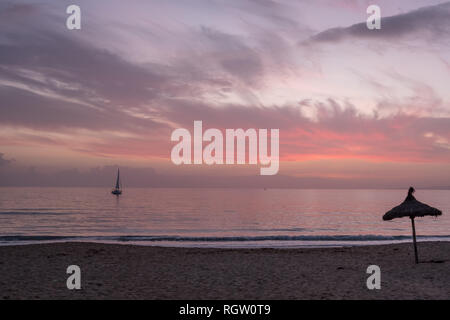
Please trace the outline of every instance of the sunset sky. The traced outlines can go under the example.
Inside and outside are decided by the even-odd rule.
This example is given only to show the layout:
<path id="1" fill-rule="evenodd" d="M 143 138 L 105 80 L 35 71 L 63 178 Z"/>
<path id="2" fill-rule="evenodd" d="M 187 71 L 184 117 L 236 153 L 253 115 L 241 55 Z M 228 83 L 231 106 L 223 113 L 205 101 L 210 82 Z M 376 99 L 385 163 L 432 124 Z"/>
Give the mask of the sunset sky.
<path id="1" fill-rule="evenodd" d="M 136 186 L 249 186 L 332 188 L 362 188 L 450 186 L 450 2 L 435 0 L 390 0 L 376 1 L 354 0 L 162 0 L 10 1 L 0 0 L 0 185 L 112 185 L 116 165 L 124 169 L 124 185 Z M 280 128 L 280 170 L 277 176 L 260 178 L 258 166 L 175 166 L 169 159 L 174 143 L 170 141 L 171 132 L 178 127 L 193 130 L 193 120 L 202 120 L 204 128 Z M 66 25 L 66 7 L 71 4 L 80 5 L 82 14 L 81 30 L 67 30 Z M 382 30 L 367 30 L 367 7 L 371 4 L 380 5 L 382 15 Z"/>

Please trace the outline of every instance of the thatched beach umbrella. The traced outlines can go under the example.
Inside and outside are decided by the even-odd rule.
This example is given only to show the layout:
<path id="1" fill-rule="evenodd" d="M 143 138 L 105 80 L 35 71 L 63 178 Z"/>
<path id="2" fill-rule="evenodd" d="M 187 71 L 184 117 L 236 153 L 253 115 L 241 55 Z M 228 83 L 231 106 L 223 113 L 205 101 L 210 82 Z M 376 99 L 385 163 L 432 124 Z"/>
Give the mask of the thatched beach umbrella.
<path id="1" fill-rule="evenodd" d="M 416 217 L 431 216 L 438 216 L 443 213 L 439 210 L 429 206 L 416 200 L 414 196 L 412 195 L 415 191 L 414 187 L 410 187 L 406 199 L 400 205 L 395 207 L 389 211 L 383 216 L 383 220 L 391 220 L 395 218 L 408 217 L 411 219 L 413 236 L 413 240 L 415 253 L 415 262 L 418 263 L 418 257 L 416 239 L 415 224 L 414 220 Z"/>

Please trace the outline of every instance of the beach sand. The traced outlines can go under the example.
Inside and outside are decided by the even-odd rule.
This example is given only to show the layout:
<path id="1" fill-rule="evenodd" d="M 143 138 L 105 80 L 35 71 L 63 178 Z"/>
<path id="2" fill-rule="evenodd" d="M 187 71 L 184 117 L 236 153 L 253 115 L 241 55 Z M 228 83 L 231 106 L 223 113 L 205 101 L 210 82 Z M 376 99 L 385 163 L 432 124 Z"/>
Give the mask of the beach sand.
<path id="1" fill-rule="evenodd" d="M 173 248 L 91 243 L 61 243 L 0 247 L 0 299 L 450 299 L 450 242 L 419 242 L 420 265 L 414 264 L 413 248 L 411 243 L 390 245 L 336 248 L 279 249 L 227 249 Z M 68 290 L 66 286 L 66 268 L 73 264 L 80 266 L 82 290 Z M 381 290 L 367 290 L 367 266 L 377 264 L 381 269 Z"/>

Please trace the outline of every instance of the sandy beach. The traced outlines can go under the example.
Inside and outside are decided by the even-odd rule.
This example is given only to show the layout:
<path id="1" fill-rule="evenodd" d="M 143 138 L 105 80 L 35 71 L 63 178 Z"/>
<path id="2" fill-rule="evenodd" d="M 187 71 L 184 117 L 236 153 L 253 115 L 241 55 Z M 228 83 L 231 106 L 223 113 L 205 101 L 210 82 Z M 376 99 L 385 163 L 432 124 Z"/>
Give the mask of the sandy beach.
<path id="1" fill-rule="evenodd" d="M 408 243 L 391 245 L 335 248 L 285 249 L 217 249 L 152 247 L 90 243 L 61 243 L 0 247 L 0 299 L 7 299 L 450 299 L 450 242 L 419 242 L 420 264 L 414 265 L 412 245 Z M 70 290 L 66 289 L 66 267 L 73 264 L 80 266 L 82 290 Z M 368 290 L 366 286 L 366 269 L 371 263 L 381 267 L 381 290 Z"/>

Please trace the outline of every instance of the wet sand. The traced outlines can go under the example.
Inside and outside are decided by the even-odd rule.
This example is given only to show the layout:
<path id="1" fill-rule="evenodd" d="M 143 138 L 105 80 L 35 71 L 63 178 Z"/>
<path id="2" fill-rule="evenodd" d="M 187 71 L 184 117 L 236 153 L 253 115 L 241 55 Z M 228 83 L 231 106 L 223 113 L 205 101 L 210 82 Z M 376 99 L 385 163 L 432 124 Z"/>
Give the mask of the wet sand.
<path id="1" fill-rule="evenodd" d="M 450 242 L 419 242 L 420 265 L 414 264 L 413 247 L 410 243 L 376 246 L 335 248 L 283 249 L 210 249 L 150 247 L 126 245 L 86 243 L 62 243 L 0 247 L 0 299 L 450 299 Z M 81 290 L 68 290 L 66 286 L 66 268 L 74 264 L 81 267 Z M 368 290 L 366 286 L 367 267 L 374 264 L 381 268 L 381 290 Z"/>

